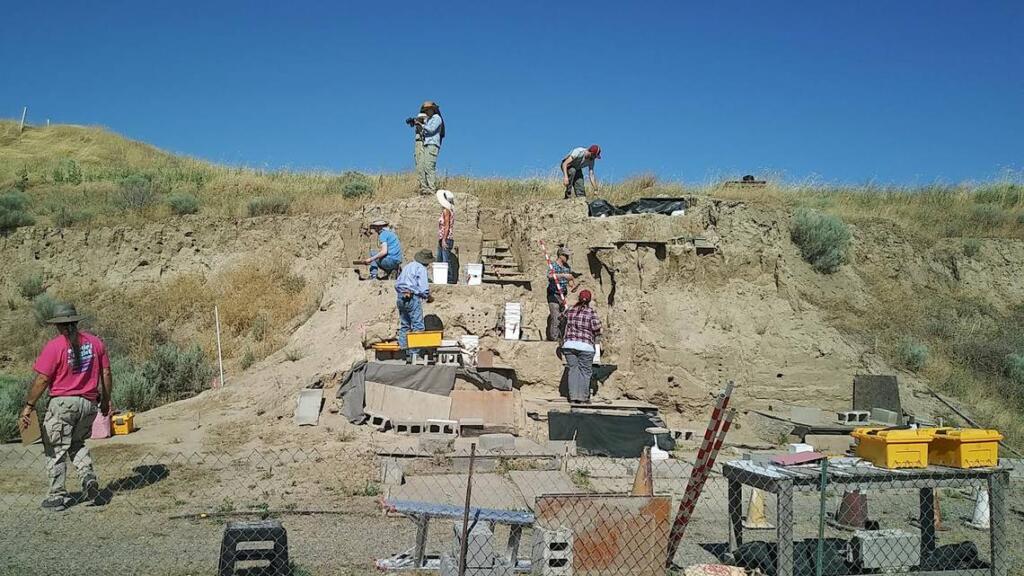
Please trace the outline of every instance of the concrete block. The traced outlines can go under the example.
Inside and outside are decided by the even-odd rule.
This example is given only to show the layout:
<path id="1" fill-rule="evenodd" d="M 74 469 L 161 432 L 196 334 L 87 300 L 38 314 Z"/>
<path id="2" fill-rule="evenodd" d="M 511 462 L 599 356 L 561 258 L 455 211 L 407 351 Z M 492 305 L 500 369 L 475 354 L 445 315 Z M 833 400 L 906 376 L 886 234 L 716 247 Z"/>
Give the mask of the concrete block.
<path id="1" fill-rule="evenodd" d="M 368 417 L 367 424 L 373 427 L 379 431 L 384 431 L 391 427 L 391 421 L 388 416 L 366 410 L 365 412 Z"/>
<path id="2" fill-rule="evenodd" d="M 515 437 L 510 434 L 484 434 L 478 437 L 478 446 L 481 450 L 492 451 L 515 451 Z"/>
<path id="3" fill-rule="evenodd" d="M 417 422 L 425 423 L 429 419 L 448 419 L 452 404 L 452 397 L 444 396 L 391 386 L 383 386 L 383 412 L 394 421 Z"/>
<path id="4" fill-rule="evenodd" d="M 445 454 L 453 452 L 455 437 L 449 435 L 423 434 L 418 437 L 418 445 L 420 450 L 432 454 Z"/>
<path id="5" fill-rule="evenodd" d="M 815 451 L 831 455 L 844 455 L 854 445 L 854 439 L 848 435 L 819 435 L 809 434 L 805 436 L 805 442 L 813 446 Z"/>
<path id="6" fill-rule="evenodd" d="M 381 462 L 379 480 L 382 484 L 398 486 L 404 484 L 404 471 L 398 459 L 393 457 L 382 457 Z"/>
<path id="7" fill-rule="evenodd" d="M 573 535 L 570 529 L 562 528 L 549 530 L 536 526 L 533 530 L 533 540 L 531 548 L 532 573 L 545 576 L 571 576 L 573 567 Z"/>
<path id="8" fill-rule="evenodd" d="M 853 425 L 858 425 L 867 424 L 870 419 L 870 411 L 853 410 L 851 411 L 842 411 L 837 413 L 837 421 L 842 424 Z"/>
<path id="9" fill-rule="evenodd" d="M 895 426 L 898 426 L 902 424 L 900 415 L 894 411 L 876 407 L 871 409 L 870 416 L 871 420 L 878 422 Z"/>
<path id="10" fill-rule="evenodd" d="M 815 448 L 811 445 L 806 443 L 792 443 L 788 445 L 788 454 L 795 454 L 808 452 L 812 452 Z"/>
<path id="11" fill-rule="evenodd" d="M 426 423 L 426 432 L 429 434 L 436 434 L 457 436 L 459 432 L 459 422 L 453 420 L 429 419 Z"/>
<path id="12" fill-rule="evenodd" d="M 392 422 L 394 431 L 401 434 L 418 435 L 426 433 L 427 427 L 425 423 L 420 421 L 398 421 L 396 420 Z"/>
<path id="13" fill-rule="evenodd" d="M 492 568 L 497 558 L 493 543 L 493 534 L 486 523 L 478 523 L 470 530 L 466 545 L 466 568 Z M 462 521 L 455 521 L 453 527 L 455 537 L 454 542 L 455 547 L 460 546 L 462 539 Z M 452 553 L 459 554 L 457 549 Z"/>

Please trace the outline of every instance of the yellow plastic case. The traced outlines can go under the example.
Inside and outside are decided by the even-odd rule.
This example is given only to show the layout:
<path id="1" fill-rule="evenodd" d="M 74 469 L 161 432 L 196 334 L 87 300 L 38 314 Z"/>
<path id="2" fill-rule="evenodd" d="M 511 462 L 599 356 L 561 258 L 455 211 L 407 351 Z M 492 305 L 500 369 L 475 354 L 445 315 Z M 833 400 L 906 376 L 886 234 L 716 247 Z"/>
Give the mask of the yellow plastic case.
<path id="1" fill-rule="evenodd" d="M 134 431 L 134 413 L 129 411 L 112 416 L 111 420 L 112 424 L 112 431 L 114 435 L 126 435 Z"/>
<path id="2" fill-rule="evenodd" d="M 424 331 L 422 332 L 410 332 L 407 334 L 408 348 L 436 348 L 441 346 L 443 331 Z"/>
<path id="3" fill-rule="evenodd" d="M 892 469 L 909 468 L 926 468 L 929 463 L 929 444 L 932 439 L 932 432 L 921 429 L 856 428 L 851 434 L 857 441 L 855 453 L 859 457 L 872 462 L 875 466 Z"/>
<path id="4" fill-rule="evenodd" d="M 940 428 L 932 430 L 933 439 L 929 447 L 929 459 L 932 464 L 960 468 L 994 467 L 998 465 L 998 456 L 999 442 L 1004 438 L 997 430 Z"/>

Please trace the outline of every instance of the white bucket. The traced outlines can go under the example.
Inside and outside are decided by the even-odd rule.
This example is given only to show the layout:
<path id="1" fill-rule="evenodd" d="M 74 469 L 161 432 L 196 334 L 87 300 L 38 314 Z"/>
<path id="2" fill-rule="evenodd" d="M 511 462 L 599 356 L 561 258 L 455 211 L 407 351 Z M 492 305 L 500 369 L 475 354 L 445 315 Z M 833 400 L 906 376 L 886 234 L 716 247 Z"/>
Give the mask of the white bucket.
<path id="1" fill-rule="evenodd" d="M 449 264 L 445 262 L 434 262 L 432 265 L 432 284 L 448 284 L 448 274 Z"/>
<path id="2" fill-rule="evenodd" d="M 468 263 L 466 267 L 468 279 L 467 282 L 468 285 L 482 285 L 483 263 Z"/>

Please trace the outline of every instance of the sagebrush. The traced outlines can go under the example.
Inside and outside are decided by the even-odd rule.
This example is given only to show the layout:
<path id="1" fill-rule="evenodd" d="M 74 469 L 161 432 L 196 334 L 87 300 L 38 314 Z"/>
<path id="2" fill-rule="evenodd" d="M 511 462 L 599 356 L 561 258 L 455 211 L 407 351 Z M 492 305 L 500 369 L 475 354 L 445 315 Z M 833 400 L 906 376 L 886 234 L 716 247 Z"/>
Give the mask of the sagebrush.
<path id="1" fill-rule="evenodd" d="M 840 218 L 813 210 L 801 208 L 794 215 L 791 226 L 791 238 L 799 248 L 802 256 L 817 271 L 823 273 L 833 273 L 846 262 L 851 236 L 847 227 Z"/>

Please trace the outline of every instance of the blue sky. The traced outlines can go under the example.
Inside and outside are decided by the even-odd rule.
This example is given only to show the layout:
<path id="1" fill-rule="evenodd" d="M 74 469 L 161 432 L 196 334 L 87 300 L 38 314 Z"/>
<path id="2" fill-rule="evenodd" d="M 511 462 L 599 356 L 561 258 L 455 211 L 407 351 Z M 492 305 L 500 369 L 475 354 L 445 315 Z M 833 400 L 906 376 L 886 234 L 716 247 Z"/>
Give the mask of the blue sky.
<path id="1" fill-rule="evenodd" d="M 439 101 L 449 130 L 438 168 L 463 175 L 519 177 L 550 174 L 570 147 L 600 143 L 605 150 L 597 175 L 617 180 L 643 171 L 693 184 L 749 172 L 843 183 L 921 184 L 991 179 L 1024 168 L 1024 2 L 906 0 L 898 2 L 744 1 L 700 2 L 418 2 L 247 2 L 178 0 L 158 2 L 22 2 L 5 5 L 0 48 L 4 79 L 0 84 L 0 116 L 16 117 L 27 103 L 30 121 L 97 124 L 172 151 L 221 162 L 275 168 L 392 171 L 412 168 L 411 133 L 403 122 L 425 98 Z"/>

